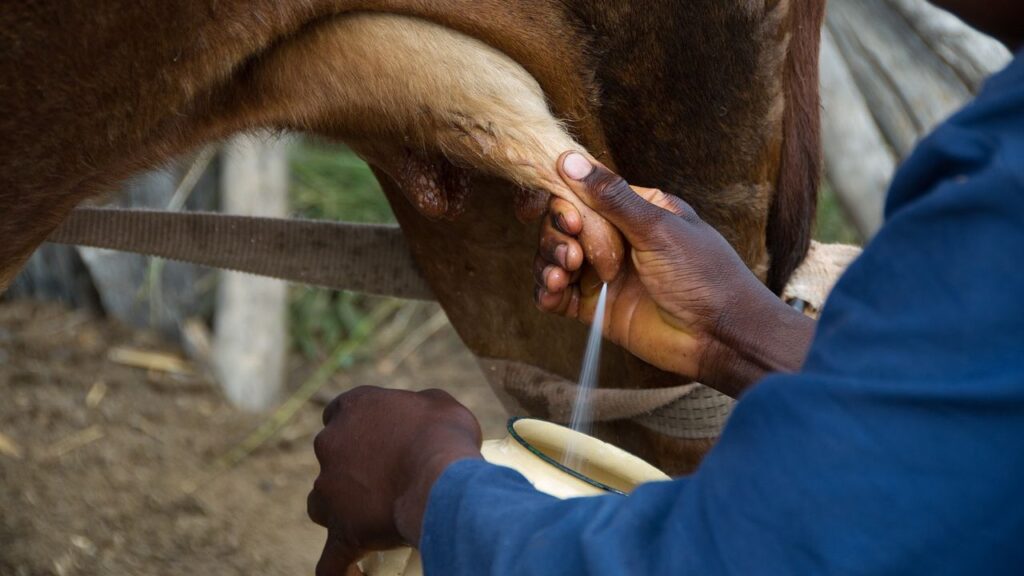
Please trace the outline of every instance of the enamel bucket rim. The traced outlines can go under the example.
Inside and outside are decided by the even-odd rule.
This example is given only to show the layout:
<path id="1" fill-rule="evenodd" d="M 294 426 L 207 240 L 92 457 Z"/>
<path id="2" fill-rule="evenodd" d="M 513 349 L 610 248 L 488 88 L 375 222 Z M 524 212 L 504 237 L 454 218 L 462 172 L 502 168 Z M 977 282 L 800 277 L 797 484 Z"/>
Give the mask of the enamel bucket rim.
<path id="1" fill-rule="evenodd" d="M 585 442 L 592 440 L 600 443 L 596 438 L 564 426 L 538 418 L 518 416 L 509 417 L 506 427 L 510 437 L 534 455 L 546 463 L 559 470 L 587 484 L 609 493 L 627 496 L 626 492 L 589 477 L 584 474 L 566 466 L 543 452 L 520 434 L 514 427 L 519 421 L 532 421 L 560 428 L 570 434 L 579 435 L 579 439 Z M 628 456 L 633 456 L 629 452 L 609 444 L 615 450 L 619 451 Z"/>

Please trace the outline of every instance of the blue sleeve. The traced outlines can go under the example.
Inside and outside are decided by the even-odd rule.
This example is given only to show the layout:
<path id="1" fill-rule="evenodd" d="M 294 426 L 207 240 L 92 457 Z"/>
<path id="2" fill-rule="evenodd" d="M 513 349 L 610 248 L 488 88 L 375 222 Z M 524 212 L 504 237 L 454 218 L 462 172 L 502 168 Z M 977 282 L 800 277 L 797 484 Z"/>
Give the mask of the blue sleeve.
<path id="1" fill-rule="evenodd" d="M 1017 574 L 1024 565 L 1024 506 L 1019 501 L 1024 472 L 1024 182 L 1024 63 L 1020 59 L 991 81 L 977 101 L 924 140 L 895 179 L 888 200 L 886 226 L 842 278 L 825 307 L 810 353 L 800 374 L 769 376 L 741 398 L 719 441 L 693 476 L 643 487 L 627 498 L 609 496 L 561 501 L 537 493 L 515 472 L 479 462 L 457 462 L 437 483 L 430 499 L 421 546 L 428 574 L 997 574 Z"/>

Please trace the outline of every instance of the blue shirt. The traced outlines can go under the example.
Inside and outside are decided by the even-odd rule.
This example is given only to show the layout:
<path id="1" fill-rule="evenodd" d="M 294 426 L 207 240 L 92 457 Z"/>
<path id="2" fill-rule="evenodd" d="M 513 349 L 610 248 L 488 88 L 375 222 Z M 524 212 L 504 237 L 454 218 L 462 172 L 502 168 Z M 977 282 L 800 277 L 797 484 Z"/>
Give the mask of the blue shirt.
<path id="1" fill-rule="evenodd" d="M 894 178 L 887 202 L 885 226 L 838 283 L 823 311 L 808 358 L 799 374 L 767 376 L 740 399 L 719 441 L 692 476 L 640 487 L 630 498 L 611 496 L 560 501 L 537 492 L 515 471 L 475 461 L 456 462 L 442 475 L 431 493 L 420 547 L 428 574 L 742 574 L 1024 574 L 1024 57 L 990 80 L 977 99 L 923 141 Z"/>

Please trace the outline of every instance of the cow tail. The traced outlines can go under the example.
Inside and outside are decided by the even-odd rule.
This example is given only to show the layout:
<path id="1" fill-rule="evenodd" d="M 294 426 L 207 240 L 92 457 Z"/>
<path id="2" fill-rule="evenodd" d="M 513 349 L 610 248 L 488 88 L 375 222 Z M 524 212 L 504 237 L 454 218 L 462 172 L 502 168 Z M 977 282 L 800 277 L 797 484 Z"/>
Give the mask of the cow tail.
<path id="1" fill-rule="evenodd" d="M 824 16 L 825 0 L 795 0 L 790 7 L 791 36 L 784 66 L 784 87 L 783 140 L 776 191 L 769 212 L 766 234 L 766 242 L 771 261 L 767 279 L 768 287 L 777 293 L 781 293 L 792 274 L 802 261 L 808 251 L 815 220 L 818 190 L 821 175 L 820 104 L 818 85 L 818 54 L 820 42 L 820 31 Z"/>

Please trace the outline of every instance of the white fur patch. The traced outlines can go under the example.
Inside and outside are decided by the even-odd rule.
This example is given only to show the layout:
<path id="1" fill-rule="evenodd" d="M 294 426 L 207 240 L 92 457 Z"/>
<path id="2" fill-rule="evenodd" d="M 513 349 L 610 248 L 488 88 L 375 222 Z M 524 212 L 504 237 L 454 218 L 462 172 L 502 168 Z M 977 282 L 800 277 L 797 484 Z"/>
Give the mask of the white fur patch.
<path id="1" fill-rule="evenodd" d="M 582 150 L 548 108 L 543 91 L 534 78 L 512 59 L 482 42 L 439 25 L 409 17 L 376 13 L 364 13 L 342 17 L 319 25 L 272 52 L 259 68 L 255 89 L 271 101 L 272 115 L 299 127 L 324 130 L 350 141 L 358 150 L 374 150 L 381 142 L 427 153 L 442 153 L 454 163 L 482 170 L 532 188 L 543 189 L 560 195 L 564 187 L 554 170 L 558 154 L 569 149 Z"/>

